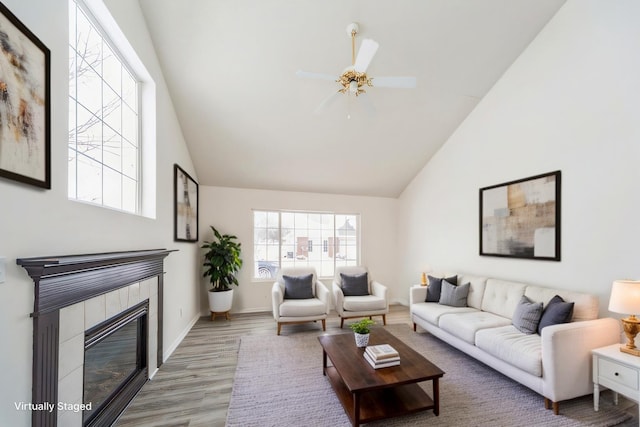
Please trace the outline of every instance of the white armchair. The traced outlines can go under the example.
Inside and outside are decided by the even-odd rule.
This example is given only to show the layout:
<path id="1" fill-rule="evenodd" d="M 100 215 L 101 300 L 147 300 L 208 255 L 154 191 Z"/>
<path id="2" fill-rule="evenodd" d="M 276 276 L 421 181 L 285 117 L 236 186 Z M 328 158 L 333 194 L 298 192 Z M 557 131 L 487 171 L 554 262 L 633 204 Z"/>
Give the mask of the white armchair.
<path id="1" fill-rule="evenodd" d="M 273 317 L 277 323 L 277 335 L 280 335 L 282 324 L 290 324 L 301 323 L 322 320 L 322 330 L 326 332 L 326 319 L 329 313 L 329 291 L 325 285 L 317 279 L 317 275 L 314 267 L 299 267 L 297 268 L 283 268 L 278 271 L 276 282 L 273 284 L 272 291 Z M 312 275 L 310 292 L 305 281 L 297 279 L 310 274 Z M 286 285 L 284 276 L 295 279 L 288 279 Z"/>
<path id="2" fill-rule="evenodd" d="M 333 292 L 333 301 L 337 312 L 341 319 L 340 327 L 342 328 L 345 319 L 363 317 L 369 317 L 381 315 L 383 320 L 383 324 L 386 325 L 386 315 L 389 311 L 387 288 L 379 282 L 370 280 L 366 267 L 360 266 L 351 266 L 347 267 L 337 267 L 332 286 Z M 353 295 L 353 288 L 343 289 L 343 278 L 340 273 L 352 277 L 361 275 L 367 272 L 367 283 L 363 292 L 354 292 L 361 295 Z"/>

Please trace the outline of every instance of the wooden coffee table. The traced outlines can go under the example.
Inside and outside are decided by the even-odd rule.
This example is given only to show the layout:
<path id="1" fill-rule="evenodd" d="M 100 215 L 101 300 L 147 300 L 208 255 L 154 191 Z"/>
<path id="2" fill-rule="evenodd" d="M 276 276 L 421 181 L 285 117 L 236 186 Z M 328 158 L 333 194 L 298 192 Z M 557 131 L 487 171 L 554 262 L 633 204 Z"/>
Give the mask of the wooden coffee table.
<path id="1" fill-rule="evenodd" d="M 401 365 L 374 370 L 363 357 L 364 349 L 356 347 L 353 334 L 326 335 L 318 337 L 323 349 L 323 374 L 327 376 L 337 396 L 354 426 L 373 421 L 412 413 L 425 410 L 433 409 L 435 415 L 439 416 L 439 391 L 438 380 L 445 374 L 442 370 L 398 339 L 384 329 L 373 329 L 370 336 L 369 345 L 390 344 L 400 353 Z M 429 397 L 417 383 L 432 380 L 433 398 Z M 330 359 L 332 366 L 328 366 L 327 360 Z"/>

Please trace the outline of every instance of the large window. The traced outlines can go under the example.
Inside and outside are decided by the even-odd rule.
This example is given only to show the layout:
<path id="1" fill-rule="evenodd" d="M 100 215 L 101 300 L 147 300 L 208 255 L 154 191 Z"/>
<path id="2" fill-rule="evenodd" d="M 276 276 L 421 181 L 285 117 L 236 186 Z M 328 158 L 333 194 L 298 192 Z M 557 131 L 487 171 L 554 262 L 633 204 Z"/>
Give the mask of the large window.
<path id="1" fill-rule="evenodd" d="M 359 215 L 309 212 L 263 211 L 256 211 L 254 213 L 254 278 L 275 278 L 278 270 L 283 267 L 310 266 L 315 268 L 319 276 L 328 277 L 334 276 L 335 266 L 359 265 Z"/>
<path id="2" fill-rule="evenodd" d="M 140 213 L 140 164 L 141 158 L 138 80 L 110 41 L 106 32 L 98 24 L 81 2 L 69 1 L 69 108 L 68 193 L 69 198 L 88 202 L 133 213 Z"/>

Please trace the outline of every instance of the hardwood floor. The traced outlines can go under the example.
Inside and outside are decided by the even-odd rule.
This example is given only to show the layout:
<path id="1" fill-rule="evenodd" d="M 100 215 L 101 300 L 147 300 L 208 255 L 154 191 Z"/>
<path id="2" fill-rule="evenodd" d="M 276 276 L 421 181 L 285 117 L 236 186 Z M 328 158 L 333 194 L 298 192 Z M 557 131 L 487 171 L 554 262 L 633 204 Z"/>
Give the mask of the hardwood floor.
<path id="1" fill-rule="evenodd" d="M 236 367 L 239 338 L 244 335 L 272 335 L 276 339 L 276 324 L 270 312 L 250 314 L 235 314 L 230 321 L 220 317 L 213 321 L 206 317 L 199 319 L 192 329 L 169 359 L 163 365 L 152 380 L 147 383 L 116 424 L 119 427 L 147 426 L 162 427 L 203 427 L 224 426 Z M 387 323 L 410 323 L 407 307 L 396 305 L 390 307 L 390 312 L 387 316 Z M 310 323 L 295 325 L 283 325 L 282 334 L 287 335 L 303 331 L 322 331 L 320 323 Z M 340 330 L 340 319 L 333 311 L 327 321 L 327 333 L 349 332 L 347 320 L 344 328 Z M 377 316 L 374 320 L 381 323 L 381 318 Z"/>
<path id="2" fill-rule="evenodd" d="M 199 319 L 180 345 L 158 372 L 144 387 L 115 425 L 119 427 L 138 427 L 142 426 L 165 427 L 224 427 L 236 367 L 239 338 L 244 335 L 272 335 L 276 339 L 276 325 L 270 312 L 233 315 L 231 321 L 220 317 L 213 321 L 206 317 Z M 411 324 L 408 307 L 393 304 L 387 317 L 387 324 L 400 323 Z M 320 323 L 308 323 L 296 325 L 283 325 L 282 334 L 287 335 L 305 331 L 322 331 Z M 347 324 L 353 320 L 347 320 L 344 328 L 340 330 L 340 319 L 333 311 L 327 322 L 327 333 L 349 332 Z M 638 405 L 620 396 L 620 404 L 635 417 L 626 426 L 638 425 Z M 381 317 L 373 318 L 381 323 Z"/>

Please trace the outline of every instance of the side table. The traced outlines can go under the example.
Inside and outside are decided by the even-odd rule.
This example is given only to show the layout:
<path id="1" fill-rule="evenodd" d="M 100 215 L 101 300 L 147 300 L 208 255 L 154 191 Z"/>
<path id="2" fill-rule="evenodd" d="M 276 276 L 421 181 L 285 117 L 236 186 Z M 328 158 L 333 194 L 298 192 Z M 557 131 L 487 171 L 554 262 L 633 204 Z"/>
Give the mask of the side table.
<path id="1" fill-rule="evenodd" d="M 600 386 L 607 387 L 613 391 L 614 404 L 618 405 L 618 393 L 622 394 L 633 401 L 640 402 L 640 357 L 621 352 L 619 348 L 622 344 L 614 344 L 609 346 L 599 348 L 592 350 L 593 364 L 594 400 L 594 410 L 599 411 L 599 402 Z"/>

